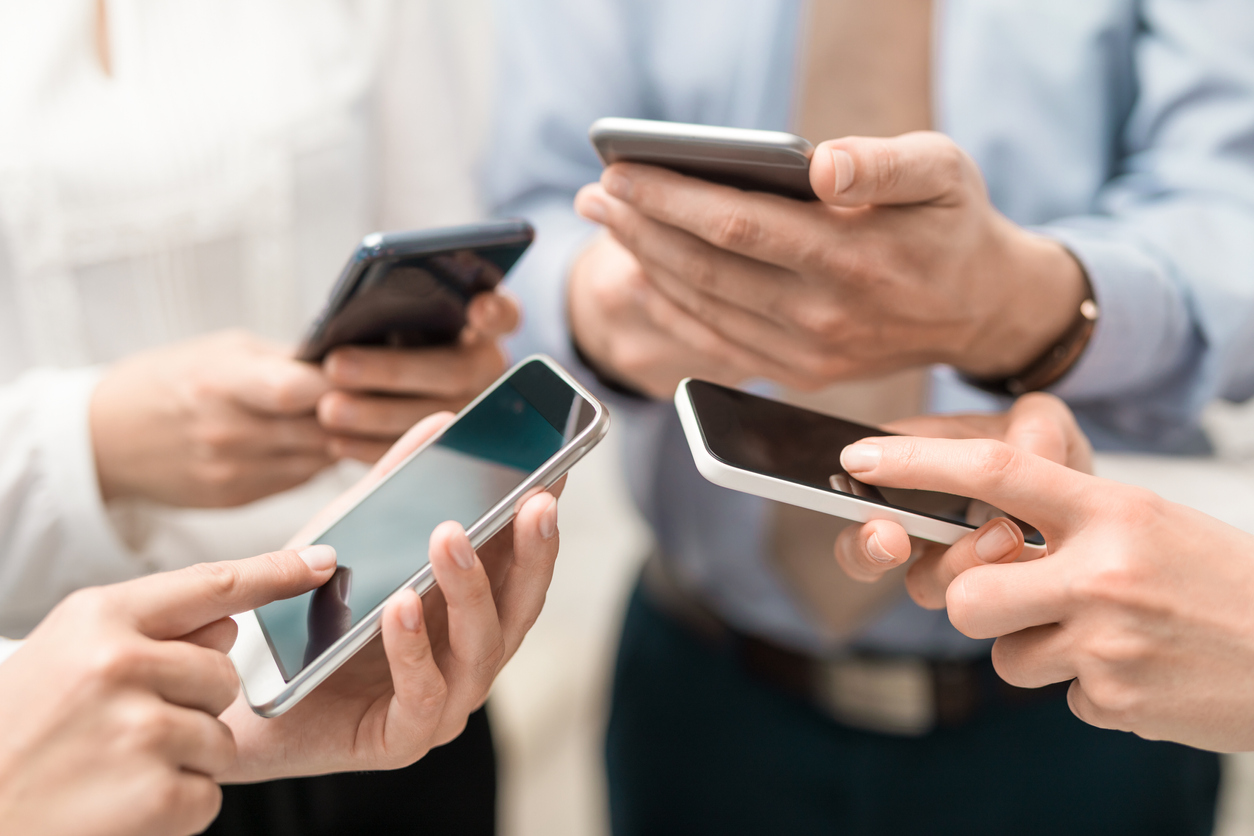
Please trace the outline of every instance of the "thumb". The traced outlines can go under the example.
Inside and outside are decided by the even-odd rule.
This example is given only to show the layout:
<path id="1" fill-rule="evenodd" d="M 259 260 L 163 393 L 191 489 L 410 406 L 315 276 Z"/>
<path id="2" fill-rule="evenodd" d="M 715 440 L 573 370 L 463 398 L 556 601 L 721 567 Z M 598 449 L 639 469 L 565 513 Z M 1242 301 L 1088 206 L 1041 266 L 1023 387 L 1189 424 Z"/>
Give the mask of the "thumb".
<path id="1" fill-rule="evenodd" d="M 983 184 L 977 165 L 952 140 L 939 133 L 923 131 L 887 138 L 849 137 L 821 143 L 813 154 L 810 169 L 811 184 L 819 198 L 830 205 L 849 207 L 867 205 L 899 205 L 925 203 L 952 204 L 960 202 L 971 183 Z"/>
<path id="2" fill-rule="evenodd" d="M 336 565 L 335 549 L 326 545 L 306 547 L 300 553 L 288 549 L 242 560 L 200 564 L 176 571 L 157 574 L 112 587 L 122 611 L 130 614 L 140 632 L 154 639 L 168 639 L 182 637 L 222 618 L 260 607 L 272 601 L 296 596 L 319 586 L 330 578 Z"/>

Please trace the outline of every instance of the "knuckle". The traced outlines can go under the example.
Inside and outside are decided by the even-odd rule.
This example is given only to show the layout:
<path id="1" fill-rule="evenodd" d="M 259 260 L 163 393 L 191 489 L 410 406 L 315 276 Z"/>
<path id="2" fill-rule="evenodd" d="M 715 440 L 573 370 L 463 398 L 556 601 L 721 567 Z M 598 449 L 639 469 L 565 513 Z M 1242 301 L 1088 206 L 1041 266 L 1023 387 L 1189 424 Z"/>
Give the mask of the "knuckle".
<path id="1" fill-rule="evenodd" d="M 847 323 L 847 317 L 841 308 L 832 304 L 816 304 L 798 308 L 794 314 L 793 319 L 797 327 L 805 336 L 822 343 L 832 342 L 842 333 Z"/>
<path id="2" fill-rule="evenodd" d="M 722 215 L 716 223 L 712 233 L 712 243 L 723 249 L 736 250 L 751 246 L 757 242 L 761 235 L 761 226 L 754 217 L 738 206 L 731 205 L 726 207 Z"/>
<path id="3" fill-rule="evenodd" d="M 205 590 L 208 597 L 217 602 L 233 599 L 245 583 L 240 570 L 233 561 L 199 563 L 186 570 L 196 577 Z M 264 560 L 272 556 L 266 555 L 258 559 Z"/>
<path id="4" fill-rule="evenodd" d="M 1001 482 L 1014 472 L 1019 460 L 1019 455 L 1012 447 L 1000 442 L 987 440 L 974 443 L 970 464 L 970 471 L 985 484 Z"/>
<path id="5" fill-rule="evenodd" d="M 147 662 L 147 655 L 143 647 L 137 642 L 122 642 L 115 641 L 104 644 L 91 653 L 86 669 L 91 680 L 109 685 L 115 685 L 133 678 Z"/>
<path id="6" fill-rule="evenodd" d="M 244 466 L 234 461 L 213 458 L 206 461 L 199 462 L 195 467 L 197 481 L 214 490 L 221 490 L 232 486 L 243 479 L 244 473 Z"/>

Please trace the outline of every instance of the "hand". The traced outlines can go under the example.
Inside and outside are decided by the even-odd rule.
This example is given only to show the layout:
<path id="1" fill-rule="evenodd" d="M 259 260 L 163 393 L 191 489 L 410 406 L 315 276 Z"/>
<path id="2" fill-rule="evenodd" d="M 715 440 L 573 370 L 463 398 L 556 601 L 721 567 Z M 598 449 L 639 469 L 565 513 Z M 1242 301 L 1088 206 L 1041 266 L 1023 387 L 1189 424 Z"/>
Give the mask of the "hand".
<path id="1" fill-rule="evenodd" d="M 649 166 L 615 163 L 575 198 L 580 215 L 604 225 L 638 265 L 634 281 L 626 270 L 600 281 L 626 296 L 642 281 L 670 301 L 667 307 L 642 294 L 636 313 L 685 342 L 689 364 L 728 365 L 731 375 L 768 378 L 802 390 L 816 390 L 838 381 L 942 362 L 978 376 L 1008 375 L 1024 369 L 1068 329 L 1087 291 L 1082 270 L 1063 246 L 1020 229 L 991 207 L 979 169 L 952 141 L 939 134 L 921 131 L 890 139 L 848 138 L 820 144 L 811 162 L 811 183 L 822 200 L 808 203 L 716 185 Z M 615 336 L 588 337 L 596 330 L 571 274 L 572 328 L 581 347 L 610 373 L 660 392 L 683 376 L 642 364 L 621 339 L 617 351 L 637 364 L 626 368 L 615 365 Z"/>
<path id="2" fill-rule="evenodd" d="M 517 327 L 520 317 L 518 305 L 502 291 L 480 293 L 472 299 L 467 311 L 467 325 L 455 346 L 414 349 L 343 347 L 330 353 L 323 368 L 334 389 L 318 402 L 317 414 L 322 427 L 333 436 L 331 448 L 334 455 L 374 463 L 411 426 L 432 413 L 462 408 L 502 374 L 509 365 L 499 340 Z"/>
<path id="3" fill-rule="evenodd" d="M 841 462 L 855 477 L 872 484 L 943 491 L 979 498 L 1029 522 L 1044 534 L 1050 555 L 1034 561 L 985 565 L 971 558 L 980 533 L 969 535 L 949 551 L 966 555 L 967 568 L 949 585 L 946 597 L 950 621 L 965 634 L 977 638 L 999 637 L 992 652 L 996 671 L 1011 684 L 1029 688 L 1073 679 L 1068 698 L 1075 715 L 1092 724 L 1205 748 L 1232 751 L 1254 749 L 1254 613 L 1254 537 L 1194 510 L 1167 502 L 1151 492 L 1082 474 L 998 442 L 882 437 L 859 442 L 845 449 Z"/>
<path id="4" fill-rule="evenodd" d="M 222 717 L 235 734 L 239 749 L 237 763 L 221 776 L 228 781 L 257 781 L 281 776 L 398 768 L 413 763 L 433 747 L 446 743 L 460 734 L 470 713 L 483 703 L 498 672 L 518 648 L 543 605 L 558 549 L 556 498 L 539 492 L 522 503 L 512 529 L 506 528 L 476 554 L 459 525 L 446 522 L 431 535 L 430 558 L 438 586 L 421 599 L 410 590 L 394 595 L 383 612 L 381 635 L 288 712 L 275 719 L 260 719 L 240 698 Z M 430 417 L 412 429 L 355 489 L 319 516 L 335 516 L 448 421 L 448 414 Z"/>
<path id="5" fill-rule="evenodd" d="M 136 354 L 112 365 L 95 389 L 90 406 L 91 433 L 101 491 L 105 500 L 138 496 L 175 506 L 226 507 L 247 503 L 303 483 L 332 462 L 328 439 L 313 415 L 316 402 L 330 388 L 317 368 L 293 359 L 287 351 L 240 331 L 227 331 Z"/>
<path id="6" fill-rule="evenodd" d="M 1022 533 L 1018 526 L 1000 517 L 981 527 L 978 550 L 955 550 L 937 543 L 909 538 L 901 526 L 885 519 L 847 528 L 836 538 L 835 559 L 852 579 L 872 583 L 914 557 L 905 578 L 906 588 L 917 604 L 932 609 L 944 608 L 946 588 L 957 574 L 973 565 L 1017 558 L 1023 545 Z M 921 416 L 889 424 L 885 429 L 911 436 L 954 438 L 987 438 L 1000 440 L 1011 446 L 1088 474 L 1092 469 L 1092 448 L 1065 403 L 1050 394 L 1034 393 L 1019 398 L 1007 413 L 989 414 Z"/>
<path id="7" fill-rule="evenodd" d="M 213 777 L 235 761 L 236 747 L 229 728 L 215 718 L 237 697 L 239 679 L 225 653 L 235 638 L 235 624 L 227 616 L 307 591 L 326 581 L 335 569 L 332 550 L 320 547 L 305 553 L 312 566 L 294 552 L 282 552 L 242 561 L 202 565 L 121 584 L 79 591 L 69 596 L 46 617 L 17 652 L 0 667 L 0 716 L 5 717 L 5 733 L 0 739 L 0 833 L 88 836 L 130 836 L 198 833 L 216 817 L 222 795 Z"/>

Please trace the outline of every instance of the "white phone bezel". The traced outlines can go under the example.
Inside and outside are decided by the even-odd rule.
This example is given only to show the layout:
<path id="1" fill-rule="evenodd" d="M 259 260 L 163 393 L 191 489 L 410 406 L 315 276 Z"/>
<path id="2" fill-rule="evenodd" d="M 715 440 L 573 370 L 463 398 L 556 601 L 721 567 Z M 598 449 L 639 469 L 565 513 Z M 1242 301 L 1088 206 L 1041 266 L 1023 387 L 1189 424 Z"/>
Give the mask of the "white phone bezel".
<path id="1" fill-rule="evenodd" d="M 240 628 L 230 656 L 239 674 L 245 697 L 254 712 L 264 717 L 276 717 L 292 707 L 381 632 L 381 616 L 389 595 L 316 659 L 287 682 L 253 610 L 234 617 Z M 532 490 L 549 488 L 605 436 L 609 426 L 608 410 L 550 358 L 536 354 L 521 360 L 456 415 L 453 420 L 407 457 L 349 508 L 308 539 L 312 543 L 364 501 L 413 459 L 441 438 L 449 428 L 528 363 L 539 360 L 593 406 L 594 416 L 590 424 L 467 529 L 467 535 L 476 550 L 513 519 L 518 501 Z M 428 563 L 397 588 L 412 588 L 422 595 L 436 583 Z"/>
<path id="2" fill-rule="evenodd" d="M 678 386 L 674 399 L 683 431 L 698 470 L 705 479 L 717 485 L 744 493 L 861 523 L 877 520 L 889 520 L 898 524 L 911 536 L 947 545 L 951 545 L 977 528 L 973 526 L 967 526 L 834 492 L 823 490 L 776 477 L 734 467 L 716 457 L 708 447 L 688 387 L 693 378 L 685 378 Z M 1035 555 L 1045 555 L 1045 547 L 1025 542 L 1025 551 Z"/>

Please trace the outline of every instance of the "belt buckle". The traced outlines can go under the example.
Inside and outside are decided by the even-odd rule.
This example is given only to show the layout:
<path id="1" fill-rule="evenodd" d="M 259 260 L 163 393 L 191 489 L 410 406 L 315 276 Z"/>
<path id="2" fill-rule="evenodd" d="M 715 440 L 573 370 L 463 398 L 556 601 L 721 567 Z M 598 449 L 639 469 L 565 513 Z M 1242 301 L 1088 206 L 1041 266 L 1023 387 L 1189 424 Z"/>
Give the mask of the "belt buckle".
<path id="1" fill-rule="evenodd" d="M 824 663 L 819 670 L 817 688 L 819 701 L 836 720 L 846 725 L 874 732 L 899 736 L 921 736 L 932 730 L 938 721 L 932 672 L 927 662 L 918 658 L 847 658 Z"/>

